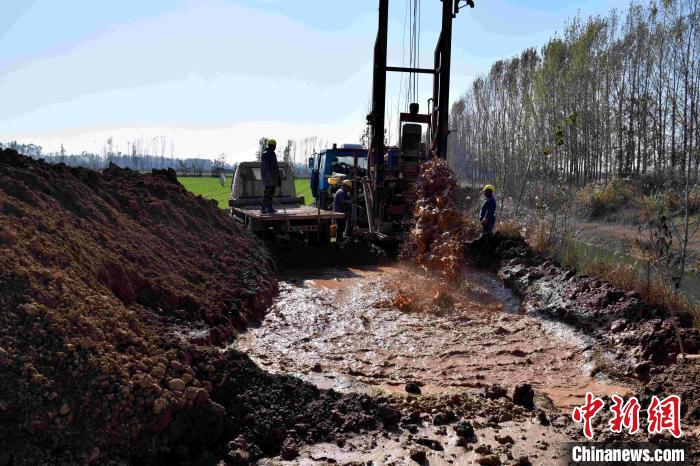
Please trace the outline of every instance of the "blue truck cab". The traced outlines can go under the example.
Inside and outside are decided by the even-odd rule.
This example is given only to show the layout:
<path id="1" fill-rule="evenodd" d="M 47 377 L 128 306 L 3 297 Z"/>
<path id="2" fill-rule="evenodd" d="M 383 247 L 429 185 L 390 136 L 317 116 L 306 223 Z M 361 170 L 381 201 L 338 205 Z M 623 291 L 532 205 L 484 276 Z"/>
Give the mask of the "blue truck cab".
<path id="1" fill-rule="evenodd" d="M 320 203 L 321 208 L 327 207 L 330 203 L 328 178 L 335 173 L 340 173 L 353 177 L 355 156 L 357 158 L 358 176 L 362 177 L 366 175 L 367 169 L 367 164 L 368 150 L 359 145 L 353 145 L 347 144 L 340 147 L 335 147 L 323 150 L 308 160 L 311 169 L 310 188 L 317 205 Z"/>
<path id="2" fill-rule="evenodd" d="M 329 208 L 332 200 L 328 178 L 337 173 L 352 177 L 354 172 L 354 160 L 357 156 L 358 177 L 361 178 L 367 175 L 368 157 L 368 150 L 357 144 L 345 144 L 340 147 L 334 146 L 333 148 L 324 150 L 309 159 L 309 168 L 311 169 L 310 188 L 316 204 L 323 208 Z M 396 147 L 388 147 L 386 157 L 386 169 L 390 171 L 397 170 L 400 156 L 400 149 Z"/>

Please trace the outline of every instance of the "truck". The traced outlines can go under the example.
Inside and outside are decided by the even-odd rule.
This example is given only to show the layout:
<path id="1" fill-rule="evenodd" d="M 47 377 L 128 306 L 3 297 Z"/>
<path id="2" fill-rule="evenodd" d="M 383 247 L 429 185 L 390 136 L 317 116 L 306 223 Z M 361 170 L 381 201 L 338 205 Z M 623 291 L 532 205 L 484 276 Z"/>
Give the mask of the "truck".
<path id="1" fill-rule="evenodd" d="M 329 243 L 331 238 L 331 224 L 338 219 L 344 218 L 344 214 L 323 209 L 318 206 L 306 206 L 304 196 L 297 196 L 293 171 L 291 166 L 286 162 L 279 162 L 280 184 L 273 199 L 273 206 L 278 212 L 270 214 L 261 212 L 263 189 L 261 177 L 261 161 L 239 162 L 233 177 L 229 205 L 232 218 L 257 236 L 267 239 L 282 238 L 323 245 Z"/>
<path id="2" fill-rule="evenodd" d="M 339 147 L 334 144 L 332 148 L 323 150 L 308 159 L 308 166 L 311 172 L 310 183 L 310 188 L 314 201 L 314 205 L 319 205 L 323 208 L 329 209 L 332 203 L 333 195 L 344 179 L 349 179 L 356 182 L 367 176 L 368 150 L 360 144 L 343 144 Z M 398 165 L 400 151 L 398 147 L 390 147 L 387 151 L 387 165 L 390 170 L 395 170 Z"/>
<path id="3" fill-rule="evenodd" d="M 367 157 L 368 151 L 359 144 L 344 144 L 339 147 L 334 144 L 332 148 L 322 150 L 309 159 L 309 167 L 311 171 L 310 186 L 311 193 L 314 198 L 314 204 L 324 209 L 330 209 L 334 193 L 340 185 L 339 180 L 365 177 L 367 173 Z"/>

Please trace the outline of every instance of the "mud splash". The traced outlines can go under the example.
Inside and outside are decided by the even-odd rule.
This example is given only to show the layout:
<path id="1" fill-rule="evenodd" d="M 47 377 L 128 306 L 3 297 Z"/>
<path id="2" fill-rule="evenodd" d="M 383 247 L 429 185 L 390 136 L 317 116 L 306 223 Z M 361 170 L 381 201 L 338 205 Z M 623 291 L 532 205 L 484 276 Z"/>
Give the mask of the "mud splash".
<path id="1" fill-rule="evenodd" d="M 463 215 L 457 208 L 459 188 L 454 175 L 446 160 L 436 158 L 421 165 L 421 172 L 416 184 L 417 201 L 413 213 L 413 225 L 404 254 L 407 258 L 415 258 L 416 262 L 425 269 L 440 272 L 444 278 L 453 280 L 458 278 L 463 262 L 462 247 L 465 237 L 465 224 Z"/>
<path id="2" fill-rule="evenodd" d="M 520 312 L 517 300 L 493 277 L 474 270 L 465 271 L 458 284 L 446 285 L 443 279 L 433 278 L 410 266 L 352 269 L 330 269 L 305 275 L 283 276 L 280 283 L 280 294 L 261 326 L 242 335 L 237 346 L 267 370 L 294 374 L 323 388 L 333 388 L 340 391 L 400 392 L 408 381 L 417 381 L 424 393 L 456 392 L 465 389 L 479 390 L 496 383 L 508 388 L 520 383 L 531 383 L 537 392 L 547 395 L 558 408 L 566 411 L 591 391 L 601 395 L 629 393 L 627 388 L 609 383 L 596 373 L 595 355 L 587 341 L 563 326 L 554 326 Z"/>

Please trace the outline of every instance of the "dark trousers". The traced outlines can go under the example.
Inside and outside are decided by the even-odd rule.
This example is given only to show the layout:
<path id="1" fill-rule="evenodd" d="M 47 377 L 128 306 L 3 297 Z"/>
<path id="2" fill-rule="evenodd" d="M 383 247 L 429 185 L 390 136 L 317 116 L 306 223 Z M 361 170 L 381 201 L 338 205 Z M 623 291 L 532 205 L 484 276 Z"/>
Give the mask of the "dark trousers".
<path id="1" fill-rule="evenodd" d="M 350 205 L 341 207 L 341 210 L 336 210 L 336 212 L 344 213 L 345 217 L 341 219 L 336 219 L 337 231 L 336 237 L 339 242 L 345 235 L 349 236 L 352 232 L 345 230 L 351 228 L 352 211 L 352 207 Z"/>
<path id="2" fill-rule="evenodd" d="M 264 192 L 262 200 L 262 210 L 272 209 L 272 203 L 276 190 L 277 186 L 264 186 Z"/>
<path id="3" fill-rule="evenodd" d="M 483 234 L 486 235 L 490 235 L 493 231 L 495 224 L 495 222 L 489 222 L 485 224 L 482 224 L 483 228 Z"/>
<path id="4" fill-rule="evenodd" d="M 336 237 L 337 241 L 343 240 L 342 239 L 345 231 L 347 219 L 345 218 L 341 219 L 336 219 L 336 223 L 337 227 Z"/>

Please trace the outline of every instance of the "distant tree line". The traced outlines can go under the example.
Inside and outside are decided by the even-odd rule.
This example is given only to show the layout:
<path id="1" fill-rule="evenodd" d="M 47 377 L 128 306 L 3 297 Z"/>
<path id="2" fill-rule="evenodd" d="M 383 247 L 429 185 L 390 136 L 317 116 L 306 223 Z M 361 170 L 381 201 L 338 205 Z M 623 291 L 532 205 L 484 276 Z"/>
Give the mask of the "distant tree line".
<path id="1" fill-rule="evenodd" d="M 608 15 L 573 19 L 566 27 L 562 37 L 554 37 L 538 51 L 532 48 L 523 51 L 521 55 L 494 63 L 489 73 L 478 77 L 451 109 L 450 161 L 461 178 L 477 182 L 489 181 L 515 196 L 528 188 L 530 179 L 539 182 L 555 180 L 572 185 L 655 172 L 667 172 L 673 176 L 696 179 L 700 162 L 700 17 L 697 0 L 665 0 L 642 4 L 633 1 L 624 16 L 614 10 Z"/>
<path id="2" fill-rule="evenodd" d="M 149 171 L 153 169 L 162 169 L 171 168 L 177 171 L 181 176 L 217 176 L 222 169 L 227 172 L 233 171 L 234 166 L 226 163 L 224 153 L 214 160 L 202 158 L 178 158 L 160 153 L 150 153 L 140 148 L 138 144 L 129 145 L 131 150 L 129 154 L 115 150 L 110 137 L 101 154 L 83 151 L 79 154 L 68 154 L 63 147 L 58 151 L 45 153 L 40 145 L 14 142 L 0 143 L 0 148 L 6 148 L 13 149 L 25 155 L 38 159 L 43 159 L 48 163 L 56 164 L 63 163 L 69 166 L 78 166 L 101 171 L 112 163 L 120 167 L 140 171 Z"/>
<path id="3" fill-rule="evenodd" d="M 128 142 L 127 153 L 121 152 L 110 136 L 103 146 L 101 153 L 96 153 L 84 151 L 79 154 L 68 154 L 62 146 L 59 151 L 44 152 L 42 146 L 30 143 L 21 143 L 14 141 L 0 144 L 0 148 L 11 148 L 25 155 L 38 159 L 43 159 L 48 163 L 63 163 L 69 166 L 79 166 L 96 170 L 101 170 L 113 163 L 121 167 L 141 171 L 170 168 L 176 170 L 181 176 L 217 176 L 222 170 L 229 173 L 235 171 L 235 164 L 226 164 L 226 155 L 222 153 L 216 159 L 194 158 L 178 158 L 173 156 L 174 144 L 170 142 L 170 155 L 166 156 L 167 141 L 165 137 L 151 138 L 150 143 L 142 137 Z M 295 174 L 304 176 L 309 174 L 308 158 L 328 146 L 330 142 L 317 136 L 313 136 L 294 140 L 287 140 L 284 146 L 278 146 L 277 150 L 278 158 L 291 164 Z M 260 138 L 259 147 L 254 156 L 258 161 L 267 144 L 267 138 Z"/>

